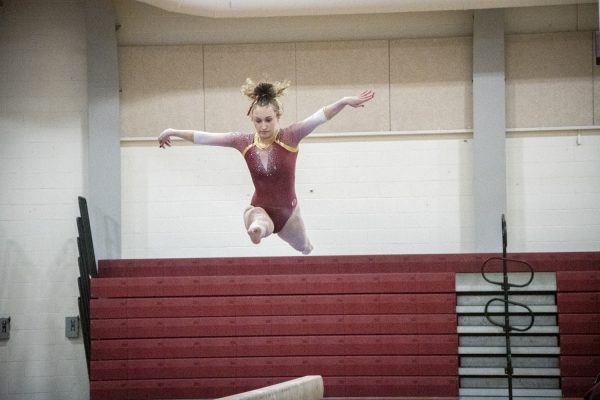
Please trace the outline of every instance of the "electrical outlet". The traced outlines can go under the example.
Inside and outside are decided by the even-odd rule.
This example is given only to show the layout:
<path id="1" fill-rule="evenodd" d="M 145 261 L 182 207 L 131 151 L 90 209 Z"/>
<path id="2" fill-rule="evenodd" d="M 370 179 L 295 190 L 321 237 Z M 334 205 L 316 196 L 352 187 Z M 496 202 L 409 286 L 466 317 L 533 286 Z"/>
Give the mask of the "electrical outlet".
<path id="1" fill-rule="evenodd" d="M 10 338 L 10 324 L 11 318 L 9 317 L 7 318 L 0 318 L 0 340 L 6 340 Z"/>
<path id="2" fill-rule="evenodd" d="M 68 338 L 78 338 L 79 336 L 79 318 L 80 317 L 77 316 L 73 317 L 66 317 L 65 320 L 65 336 Z"/>

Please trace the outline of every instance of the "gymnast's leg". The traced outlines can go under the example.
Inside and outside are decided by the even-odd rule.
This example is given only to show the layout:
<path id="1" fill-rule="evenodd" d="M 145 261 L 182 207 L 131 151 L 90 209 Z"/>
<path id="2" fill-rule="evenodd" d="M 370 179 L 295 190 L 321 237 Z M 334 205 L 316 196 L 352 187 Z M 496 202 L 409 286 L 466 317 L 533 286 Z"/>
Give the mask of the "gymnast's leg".
<path id="1" fill-rule="evenodd" d="M 254 244 L 259 244 L 262 238 L 266 237 L 273 233 L 274 227 L 273 222 L 265 210 L 260 207 L 249 206 L 244 213 L 244 221 L 249 237 Z"/>
<path id="2" fill-rule="evenodd" d="M 306 255 L 310 253 L 313 249 L 313 247 L 306 233 L 306 229 L 298 206 L 296 206 L 290 217 L 280 232 L 278 232 L 279 237 L 291 245 L 295 249 Z"/>

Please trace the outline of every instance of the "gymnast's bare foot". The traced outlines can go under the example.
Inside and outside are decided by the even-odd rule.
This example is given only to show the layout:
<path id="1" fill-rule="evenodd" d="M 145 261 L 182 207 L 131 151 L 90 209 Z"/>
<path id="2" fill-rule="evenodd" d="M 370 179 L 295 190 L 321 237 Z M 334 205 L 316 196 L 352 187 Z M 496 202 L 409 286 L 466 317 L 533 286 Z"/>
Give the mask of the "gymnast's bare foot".
<path id="1" fill-rule="evenodd" d="M 309 243 L 302 252 L 303 255 L 307 255 L 311 253 L 313 249 L 313 248 L 312 244 Z"/>
<path id="2" fill-rule="evenodd" d="M 250 237 L 251 241 L 255 244 L 259 244 L 264 234 L 263 230 L 260 226 L 259 224 L 254 223 L 252 224 L 251 224 L 247 232 Z"/>

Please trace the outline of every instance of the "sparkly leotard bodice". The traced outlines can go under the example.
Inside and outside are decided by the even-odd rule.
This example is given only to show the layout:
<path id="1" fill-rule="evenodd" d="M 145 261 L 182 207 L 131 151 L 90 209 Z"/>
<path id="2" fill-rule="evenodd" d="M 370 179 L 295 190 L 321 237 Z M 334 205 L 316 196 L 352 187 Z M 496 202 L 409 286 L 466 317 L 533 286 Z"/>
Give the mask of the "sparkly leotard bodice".
<path id="1" fill-rule="evenodd" d="M 264 208 L 274 222 L 274 232 L 279 232 L 283 227 L 292 213 L 297 202 L 295 190 L 295 172 L 298 149 L 285 144 L 287 129 L 283 129 L 278 132 L 275 140 L 269 147 L 262 149 L 257 146 L 253 136 L 252 143 L 248 144 L 242 152 L 247 164 L 254 185 L 255 191 L 251 201 L 252 206 Z"/>

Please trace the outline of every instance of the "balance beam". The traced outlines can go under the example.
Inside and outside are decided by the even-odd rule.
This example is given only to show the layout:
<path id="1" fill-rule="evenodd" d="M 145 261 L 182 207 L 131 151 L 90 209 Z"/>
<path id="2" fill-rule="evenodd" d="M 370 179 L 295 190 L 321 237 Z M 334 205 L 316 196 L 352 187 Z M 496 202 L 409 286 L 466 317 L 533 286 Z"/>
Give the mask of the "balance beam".
<path id="1" fill-rule="evenodd" d="M 315 375 L 313 376 L 306 376 L 258 389 L 230 396 L 220 398 L 220 400 L 322 400 L 324 392 L 323 380 L 321 376 Z"/>

